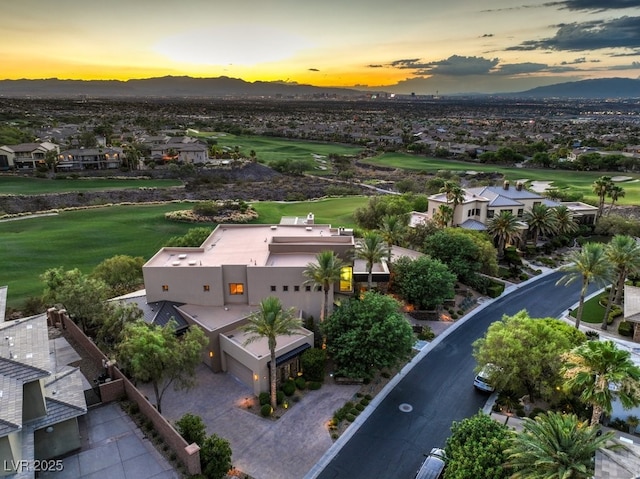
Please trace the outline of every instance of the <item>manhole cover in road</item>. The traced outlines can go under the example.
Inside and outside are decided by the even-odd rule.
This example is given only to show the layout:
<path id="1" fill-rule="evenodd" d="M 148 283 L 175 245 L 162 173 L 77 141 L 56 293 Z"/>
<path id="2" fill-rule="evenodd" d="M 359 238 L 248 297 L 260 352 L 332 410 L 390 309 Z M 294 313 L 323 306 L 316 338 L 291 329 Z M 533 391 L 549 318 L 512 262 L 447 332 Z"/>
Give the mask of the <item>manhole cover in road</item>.
<path id="1" fill-rule="evenodd" d="M 408 413 L 412 411 L 413 409 L 413 408 L 410 404 L 404 403 L 402 403 L 401 405 L 400 403 L 399 410 L 402 412 Z"/>

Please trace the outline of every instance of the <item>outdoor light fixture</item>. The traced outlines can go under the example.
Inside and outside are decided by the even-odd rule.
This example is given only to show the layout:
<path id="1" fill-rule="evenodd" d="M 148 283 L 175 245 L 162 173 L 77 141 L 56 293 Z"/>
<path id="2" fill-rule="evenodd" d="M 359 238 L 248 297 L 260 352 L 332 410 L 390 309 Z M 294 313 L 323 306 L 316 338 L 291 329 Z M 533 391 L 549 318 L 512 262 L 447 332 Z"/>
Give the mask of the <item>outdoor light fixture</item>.
<path id="1" fill-rule="evenodd" d="M 53 426 L 48 426 L 45 430 L 46 433 L 52 433 L 54 430 Z"/>

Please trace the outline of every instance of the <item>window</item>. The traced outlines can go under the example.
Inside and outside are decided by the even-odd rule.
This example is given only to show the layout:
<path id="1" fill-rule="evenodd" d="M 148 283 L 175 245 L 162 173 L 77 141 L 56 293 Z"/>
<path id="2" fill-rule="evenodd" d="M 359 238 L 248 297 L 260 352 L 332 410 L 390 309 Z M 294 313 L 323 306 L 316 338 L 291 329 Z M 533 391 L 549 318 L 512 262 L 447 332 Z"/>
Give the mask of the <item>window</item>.
<path id="1" fill-rule="evenodd" d="M 166 285 L 162 285 L 162 291 L 166 292 L 167 291 L 169 290 L 169 286 L 165 284 Z"/>
<path id="2" fill-rule="evenodd" d="M 294 288 L 294 292 L 298 292 L 300 291 L 300 287 L 299 285 L 295 285 Z"/>
<path id="3" fill-rule="evenodd" d="M 203 291 L 208 292 L 210 291 L 210 285 L 206 284 L 207 285 L 203 285 Z"/>
<path id="4" fill-rule="evenodd" d="M 270 287 L 270 291 L 273 292 L 277 291 L 276 290 L 276 286 L 275 285 L 271 285 Z"/>
<path id="5" fill-rule="evenodd" d="M 340 292 L 349 292 L 353 291 L 353 270 L 351 266 L 343 266 L 340 271 Z"/>
<path id="6" fill-rule="evenodd" d="M 533 206 L 538 206 L 542 203 L 539 201 L 535 201 L 534 203 L 533 201 Z"/>
<path id="7" fill-rule="evenodd" d="M 493 218 L 494 218 L 495 212 L 494 210 L 487 210 L 487 217 L 488 219 Z"/>
<path id="8" fill-rule="evenodd" d="M 288 285 L 284 285 L 282 288 L 284 292 L 288 292 L 289 290 L 289 289 Z"/>
<path id="9" fill-rule="evenodd" d="M 242 283 L 229 283 L 229 290 L 231 295 L 240 295 L 244 294 L 244 284 Z"/>
<path id="10" fill-rule="evenodd" d="M 517 213 L 517 217 L 523 217 L 523 215 L 524 209 L 520 208 L 522 209 L 518 209 Z"/>
<path id="11" fill-rule="evenodd" d="M 318 285 L 317 285 L 315 289 L 316 292 L 321 292 L 322 290 L 322 286 Z"/>
<path id="12" fill-rule="evenodd" d="M 312 291 L 311 290 L 311 286 L 310 285 L 306 285 L 305 287 L 305 291 L 308 292 Z"/>

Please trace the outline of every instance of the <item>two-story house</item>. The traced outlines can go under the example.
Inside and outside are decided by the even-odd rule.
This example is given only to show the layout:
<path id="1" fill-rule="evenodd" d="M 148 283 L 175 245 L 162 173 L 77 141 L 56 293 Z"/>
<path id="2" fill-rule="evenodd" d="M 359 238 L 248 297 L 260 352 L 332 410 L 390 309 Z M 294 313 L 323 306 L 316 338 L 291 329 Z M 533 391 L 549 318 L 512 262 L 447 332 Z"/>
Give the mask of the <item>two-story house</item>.
<path id="1" fill-rule="evenodd" d="M 285 308 L 293 308 L 301 318 L 319 318 L 323 299 L 321 288 L 308 282 L 304 272 L 320 251 L 331 250 L 345 262 L 340 281 L 333 285 L 329 295 L 329 308 L 333 305 L 335 296 L 353 294 L 355 281 L 366 281 L 368 275 L 364 262 L 352 260 L 356 243 L 351 231 L 315 223 L 311 213 L 305 218 L 283 218 L 280 224 L 264 225 L 220 224 L 199 248 L 164 247 L 143 266 L 145 292 L 128 295 L 122 299 L 136 302 L 150 321 L 163 325 L 172 316 L 181 328 L 194 323 L 203 328 L 210 341 L 202 359 L 214 372 L 225 371 L 233 374 L 257 393 L 269 390 L 269 351 L 265 339 L 245 345 L 246 335 L 241 329 L 249 314 L 256 311 L 261 301 L 268 296 L 277 296 Z M 313 345 L 313 333 L 301 327 L 299 334 L 279 337 L 277 341 L 277 363 L 279 380 L 288 378 L 300 370 L 299 355 Z M 374 266 L 373 280 L 386 281 L 390 274 L 385 263 Z"/>
<path id="2" fill-rule="evenodd" d="M 85 414 L 87 410 L 80 371 L 76 368 L 64 367 L 56 371 L 50 354 L 46 314 L 10 321 L 4 321 L 4 304 L 7 288 L 3 286 L 0 290 L 0 349 L 0 464 L 0 476 L 10 475 L 17 478 L 34 478 L 34 460 L 45 460 L 62 455 L 81 447 L 81 439 L 77 417 Z"/>
<path id="3" fill-rule="evenodd" d="M 123 152 L 121 148 L 84 148 L 68 149 L 59 153 L 56 168 L 64 171 L 75 170 L 91 170 L 116 169 L 120 167 L 122 163 Z"/>
<path id="4" fill-rule="evenodd" d="M 59 152 L 58 145 L 48 142 L 40 143 L 25 143 L 13 145 L 5 145 L 0 148 L 0 169 L 9 169 L 13 168 L 22 169 L 34 169 L 40 164 L 44 164 L 47 153 L 51 151 Z"/>

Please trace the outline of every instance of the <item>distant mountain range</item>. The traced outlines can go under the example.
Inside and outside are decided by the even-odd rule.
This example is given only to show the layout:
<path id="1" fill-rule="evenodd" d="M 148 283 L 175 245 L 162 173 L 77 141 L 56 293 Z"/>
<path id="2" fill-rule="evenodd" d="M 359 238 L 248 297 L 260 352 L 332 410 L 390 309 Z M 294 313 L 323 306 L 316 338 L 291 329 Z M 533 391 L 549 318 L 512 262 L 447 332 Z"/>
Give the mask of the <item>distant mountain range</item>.
<path id="1" fill-rule="evenodd" d="M 156 78 L 123 81 L 113 80 L 65 80 L 53 79 L 31 80 L 0 80 L 0 97 L 43 98 L 228 98 L 287 98 L 304 97 L 327 98 L 354 98 L 373 94 L 371 90 L 362 90 L 343 88 L 332 88 L 277 82 L 248 82 L 230 77 L 202 78 L 168 76 Z M 608 78 L 555 84 L 516 93 L 503 93 L 500 97 L 540 98 L 585 98 L 589 99 L 622 98 L 640 98 L 640 80 L 620 78 Z"/>

